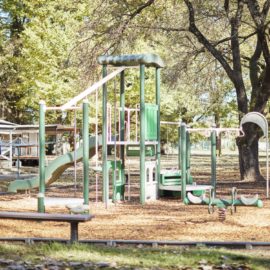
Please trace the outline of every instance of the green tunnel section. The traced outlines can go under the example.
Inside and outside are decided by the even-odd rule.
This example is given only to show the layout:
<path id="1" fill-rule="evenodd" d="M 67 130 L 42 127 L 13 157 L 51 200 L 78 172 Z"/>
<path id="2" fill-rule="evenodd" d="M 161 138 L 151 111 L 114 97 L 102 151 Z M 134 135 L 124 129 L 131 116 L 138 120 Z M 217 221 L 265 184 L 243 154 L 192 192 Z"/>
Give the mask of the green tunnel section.
<path id="1" fill-rule="evenodd" d="M 74 152 L 70 152 L 58 157 L 54 160 L 49 163 L 45 168 L 45 185 L 49 185 L 58 179 L 61 174 L 68 168 L 74 165 Z M 34 178 L 22 180 L 16 180 L 11 182 L 8 187 L 8 192 L 16 192 L 19 190 L 26 190 L 40 187 L 39 186 L 39 175 Z M 94 156 L 95 152 L 96 137 L 92 136 L 89 140 L 89 156 L 90 158 Z M 76 161 L 78 162 L 82 160 L 83 154 L 83 146 L 80 146 L 76 152 Z M 100 139 L 98 136 L 98 145 L 101 145 Z"/>

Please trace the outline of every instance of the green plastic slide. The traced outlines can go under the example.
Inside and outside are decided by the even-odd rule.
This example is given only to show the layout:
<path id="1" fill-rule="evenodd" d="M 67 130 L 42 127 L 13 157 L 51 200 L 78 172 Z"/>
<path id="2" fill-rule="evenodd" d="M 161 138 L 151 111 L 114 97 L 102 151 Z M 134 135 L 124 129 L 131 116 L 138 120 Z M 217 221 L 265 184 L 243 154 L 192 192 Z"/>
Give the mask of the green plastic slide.
<path id="1" fill-rule="evenodd" d="M 45 182 L 46 186 L 50 185 L 50 184 L 59 179 L 60 175 L 68 168 L 74 165 L 74 152 L 70 152 L 56 158 L 55 160 L 51 161 L 45 169 Z M 11 182 L 8 187 L 8 192 L 16 192 L 19 190 L 27 190 L 39 187 L 39 175 L 34 178 L 21 180 L 16 180 Z M 96 137 L 89 137 L 89 158 L 93 157 L 95 154 L 95 149 Z M 76 152 L 76 161 L 78 162 L 82 160 L 83 154 L 83 146 L 80 146 Z M 98 144 L 100 147 L 100 140 L 98 137 Z"/>

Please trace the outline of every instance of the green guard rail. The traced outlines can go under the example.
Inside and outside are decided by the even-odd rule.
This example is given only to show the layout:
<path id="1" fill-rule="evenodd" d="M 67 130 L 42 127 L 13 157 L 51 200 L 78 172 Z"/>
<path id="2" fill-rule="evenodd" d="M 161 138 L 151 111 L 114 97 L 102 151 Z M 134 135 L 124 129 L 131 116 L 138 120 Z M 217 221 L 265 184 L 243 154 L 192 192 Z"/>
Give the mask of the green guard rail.
<path id="1" fill-rule="evenodd" d="M 129 144 L 131 145 L 127 145 L 126 150 L 126 155 L 129 156 L 140 156 L 141 150 L 140 152 L 140 147 L 139 145 L 135 145 Z M 155 146 L 153 145 L 146 145 L 145 148 L 146 148 L 145 152 L 146 156 L 151 157 L 152 157 L 156 155 Z"/>

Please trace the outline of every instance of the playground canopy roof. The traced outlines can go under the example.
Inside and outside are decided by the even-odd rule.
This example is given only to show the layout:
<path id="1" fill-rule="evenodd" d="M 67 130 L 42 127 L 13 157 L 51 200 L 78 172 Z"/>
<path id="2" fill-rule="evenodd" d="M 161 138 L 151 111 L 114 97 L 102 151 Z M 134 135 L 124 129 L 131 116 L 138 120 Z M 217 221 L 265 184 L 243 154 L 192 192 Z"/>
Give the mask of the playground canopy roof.
<path id="1" fill-rule="evenodd" d="M 137 66 L 143 64 L 148 67 L 151 67 L 162 68 L 165 66 L 163 61 L 162 60 L 158 55 L 149 53 L 147 54 L 132 54 L 128 55 L 112 56 L 102 56 L 98 57 L 98 60 L 99 64 L 106 65 L 106 64 L 116 66 Z"/>

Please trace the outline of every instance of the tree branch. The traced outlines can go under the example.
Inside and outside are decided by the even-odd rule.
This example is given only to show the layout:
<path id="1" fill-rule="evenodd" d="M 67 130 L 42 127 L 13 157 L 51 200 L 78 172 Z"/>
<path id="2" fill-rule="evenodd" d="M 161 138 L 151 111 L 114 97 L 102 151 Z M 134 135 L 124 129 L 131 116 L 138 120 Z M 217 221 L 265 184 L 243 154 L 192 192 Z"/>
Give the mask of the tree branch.
<path id="1" fill-rule="evenodd" d="M 161 27 L 153 26 L 149 26 L 135 25 L 131 25 L 130 28 L 146 29 L 155 30 L 159 30 L 167 32 L 188 32 L 188 29 L 186 28 L 179 28 L 169 27 L 165 27 L 159 26 Z"/>
<path id="2" fill-rule="evenodd" d="M 270 67 L 270 54 L 265 32 L 266 28 L 265 24 L 265 20 L 268 14 L 270 6 L 270 0 L 267 0 L 264 5 L 262 12 L 260 12 L 260 8 L 257 0 L 247 0 L 247 5 L 248 7 L 253 20 L 257 28 L 258 36 L 258 38 L 261 44 L 263 55 L 268 66 L 269 65 Z"/>
<path id="3" fill-rule="evenodd" d="M 134 12 L 130 14 L 130 20 L 131 20 L 139 14 L 147 7 L 153 4 L 155 0 L 148 0 L 148 1 L 137 8 Z"/>
<path id="4" fill-rule="evenodd" d="M 239 0 L 236 12 L 235 17 L 231 19 L 231 42 L 233 58 L 233 70 L 230 66 L 221 52 L 216 49 L 214 45 L 210 43 L 208 39 L 203 35 L 197 27 L 195 23 L 195 14 L 194 9 L 192 3 L 188 0 L 184 0 L 189 12 L 189 31 L 194 34 L 199 42 L 217 59 L 224 69 L 228 76 L 234 84 L 237 94 L 237 98 L 238 106 L 239 110 L 244 114 L 248 112 L 248 101 L 242 75 L 241 61 L 240 52 L 238 29 L 240 25 L 241 18 L 243 10 L 243 0 Z"/>
<path id="5" fill-rule="evenodd" d="M 260 43 L 258 39 L 257 40 L 256 48 L 254 52 L 254 53 L 250 59 L 249 63 L 250 75 L 250 79 L 252 87 L 251 99 L 250 104 L 250 109 L 251 111 L 254 110 L 256 100 L 260 89 L 259 70 L 258 62 L 260 58 L 262 52 L 262 48 Z"/>
<path id="6" fill-rule="evenodd" d="M 119 36 L 121 37 L 124 33 L 127 28 L 127 27 L 132 20 L 138 15 L 146 8 L 152 5 L 155 1 L 156 0 L 148 0 L 147 2 L 141 5 L 134 11 L 130 14 L 129 13 L 129 18 L 125 21 L 123 23 L 121 27 L 119 27 L 119 31 L 118 38 Z"/>
<path id="7" fill-rule="evenodd" d="M 195 23 L 195 16 L 193 6 L 189 0 L 184 0 L 189 12 L 189 31 L 194 34 L 197 39 L 213 56 L 218 60 L 225 70 L 227 74 L 232 81 L 234 81 L 234 78 L 233 71 L 228 63 L 224 58 L 220 52 L 216 49 L 214 45 L 212 45 L 209 41 L 200 31 L 197 27 Z"/>
<path id="8" fill-rule="evenodd" d="M 258 53 L 260 49 L 262 53 L 265 61 L 266 65 L 261 77 L 261 80 L 258 76 L 258 82 L 260 87 L 253 89 L 252 97 L 254 97 L 252 105 L 256 111 L 263 112 L 263 111 L 270 96 L 270 54 L 267 40 L 267 36 L 266 32 L 267 24 L 265 24 L 265 21 L 269 12 L 270 5 L 270 1 L 268 0 L 265 2 L 262 10 L 260 13 L 260 8 L 259 4 L 257 0 L 247 0 L 247 5 L 252 18 L 257 28 L 257 44 L 256 49 L 254 53 L 256 60 L 257 55 L 255 55 L 258 47 Z M 255 71 L 250 71 L 255 73 Z"/>
<path id="9" fill-rule="evenodd" d="M 267 0 L 264 4 L 262 11 L 261 15 L 262 14 L 263 21 L 265 22 L 266 18 L 270 8 L 270 0 Z"/>
<path id="10" fill-rule="evenodd" d="M 232 49 L 233 65 L 233 70 L 238 73 L 234 74 L 237 76 L 239 80 L 243 81 L 242 75 L 241 58 L 240 48 L 239 41 L 239 32 L 238 32 L 241 20 L 243 9 L 243 3 L 242 1 L 238 1 L 238 5 L 236 13 L 234 17 L 232 17 L 230 22 L 231 24 L 231 45 Z"/>

